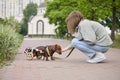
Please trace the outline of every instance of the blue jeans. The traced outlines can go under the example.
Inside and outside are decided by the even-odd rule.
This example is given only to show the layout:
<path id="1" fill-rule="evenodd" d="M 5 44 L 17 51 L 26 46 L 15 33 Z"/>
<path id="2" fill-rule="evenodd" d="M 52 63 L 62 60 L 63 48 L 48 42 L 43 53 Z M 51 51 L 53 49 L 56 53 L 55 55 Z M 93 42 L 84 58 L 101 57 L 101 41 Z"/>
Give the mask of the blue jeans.
<path id="1" fill-rule="evenodd" d="M 77 48 L 78 49 L 84 53 L 86 54 L 84 55 L 86 55 L 90 58 L 92 58 L 95 54 L 96 52 L 100 52 L 104 53 L 108 51 L 109 47 L 110 46 L 103 46 L 95 45 L 91 45 L 84 41 L 83 40 L 81 41 L 75 38 L 74 38 L 71 43 L 73 47 Z"/>

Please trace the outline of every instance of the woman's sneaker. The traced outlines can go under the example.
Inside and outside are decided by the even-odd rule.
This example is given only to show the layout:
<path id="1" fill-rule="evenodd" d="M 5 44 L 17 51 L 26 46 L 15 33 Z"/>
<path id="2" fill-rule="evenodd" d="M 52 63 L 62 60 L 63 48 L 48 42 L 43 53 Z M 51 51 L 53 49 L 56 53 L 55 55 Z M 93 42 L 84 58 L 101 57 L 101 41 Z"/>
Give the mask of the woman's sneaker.
<path id="1" fill-rule="evenodd" d="M 106 58 L 104 54 L 99 52 L 98 52 L 94 58 L 87 60 L 87 62 L 92 63 L 98 63 L 104 61 Z"/>

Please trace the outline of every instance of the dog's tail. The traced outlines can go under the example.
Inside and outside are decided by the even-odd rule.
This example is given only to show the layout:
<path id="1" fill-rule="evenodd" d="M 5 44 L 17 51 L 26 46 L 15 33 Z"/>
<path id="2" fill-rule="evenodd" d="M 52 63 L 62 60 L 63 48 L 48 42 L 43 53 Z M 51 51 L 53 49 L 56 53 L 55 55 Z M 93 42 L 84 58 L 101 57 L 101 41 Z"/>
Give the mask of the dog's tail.
<path id="1" fill-rule="evenodd" d="M 68 55 L 67 54 L 66 58 L 69 57 L 72 52 L 75 48 L 72 48 Z"/>

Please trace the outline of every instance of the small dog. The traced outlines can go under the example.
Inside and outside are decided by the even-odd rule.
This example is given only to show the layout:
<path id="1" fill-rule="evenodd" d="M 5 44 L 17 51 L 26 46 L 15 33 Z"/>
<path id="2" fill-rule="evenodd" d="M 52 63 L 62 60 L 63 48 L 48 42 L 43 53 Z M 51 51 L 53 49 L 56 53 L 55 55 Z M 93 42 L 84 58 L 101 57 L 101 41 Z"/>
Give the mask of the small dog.
<path id="1" fill-rule="evenodd" d="M 42 47 L 38 50 L 36 47 L 35 49 L 31 48 L 30 47 L 25 49 L 24 53 L 26 54 L 28 60 L 32 60 L 34 56 L 35 57 L 38 59 L 42 59 L 40 58 L 44 55 L 42 54 L 45 54 L 45 47 L 44 46 L 40 46 Z"/>
<path id="2" fill-rule="evenodd" d="M 43 55 L 43 61 L 46 57 L 46 61 L 50 61 L 48 59 L 48 57 L 51 57 L 51 60 L 54 60 L 53 55 L 55 52 L 59 54 L 62 54 L 62 50 L 60 45 L 56 44 L 54 45 L 41 46 L 35 47 L 37 48 L 33 50 L 33 54 L 37 54 L 36 55 L 38 58 L 40 55 L 40 59 Z"/>
<path id="3" fill-rule="evenodd" d="M 32 54 L 30 59 L 34 59 L 32 58 L 36 56 L 38 58 L 36 59 L 41 59 L 43 56 L 43 61 L 46 57 L 46 61 L 50 61 L 48 59 L 49 55 L 51 58 L 51 60 L 54 60 L 53 55 L 55 52 L 59 54 L 62 54 L 62 50 L 60 45 L 56 44 L 54 45 L 40 46 L 39 46 L 34 49 L 30 48 L 26 48 L 24 52 L 25 53 L 27 54 L 27 58 L 29 56 L 30 58 L 30 54 L 28 53 L 32 53 L 33 55 Z"/>

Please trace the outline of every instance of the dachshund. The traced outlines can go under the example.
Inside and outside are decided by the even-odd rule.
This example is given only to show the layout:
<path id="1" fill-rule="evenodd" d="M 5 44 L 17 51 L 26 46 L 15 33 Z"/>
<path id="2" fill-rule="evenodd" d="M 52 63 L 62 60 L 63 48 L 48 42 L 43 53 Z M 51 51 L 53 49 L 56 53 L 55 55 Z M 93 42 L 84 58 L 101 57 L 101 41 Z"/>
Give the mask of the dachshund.
<path id="1" fill-rule="evenodd" d="M 54 60 L 53 55 L 55 52 L 59 54 L 62 54 L 62 50 L 60 45 L 56 44 L 54 45 L 40 46 L 36 47 L 33 51 L 33 55 L 34 54 L 39 58 L 41 58 L 43 55 L 43 61 L 46 57 L 46 61 L 50 61 L 48 59 L 49 56 L 51 59 L 52 60 Z"/>
<path id="2" fill-rule="evenodd" d="M 60 45 L 56 44 L 54 45 L 40 46 L 37 47 L 33 49 L 31 48 L 26 48 L 24 52 L 25 54 L 26 52 L 27 56 L 30 56 L 30 54 L 29 55 L 30 51 L 33 55 L 31 55 L 32 58 L 31 58 L 29 59 L 33 59 L 34 56 L 35 58 L 35 55 L 37 59 L 41 59 L 43 56 L 43 61 L 46 57 L 46 61 L 50 61 L 48 59 L 48 57 L 51 57 L 51 60 L 54 60 L 53 55 L 55 52 L 59 54 L 62 54 L 62 50 Z"/>

